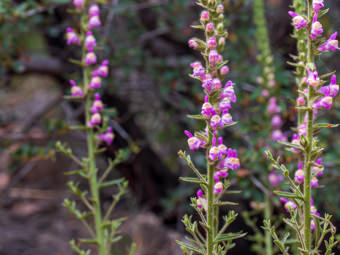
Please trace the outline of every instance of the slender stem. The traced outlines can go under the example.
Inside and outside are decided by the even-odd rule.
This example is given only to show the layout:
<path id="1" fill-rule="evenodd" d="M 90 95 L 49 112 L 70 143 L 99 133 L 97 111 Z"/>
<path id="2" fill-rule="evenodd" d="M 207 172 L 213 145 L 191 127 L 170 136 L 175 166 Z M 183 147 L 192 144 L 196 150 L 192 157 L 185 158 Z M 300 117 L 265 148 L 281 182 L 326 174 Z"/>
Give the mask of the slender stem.
<path id="1" fill-rule="evenodd" d="M 304 191 L 304 235 L 305 247 L 308 253 L 311 254 L 311 174 L 311 155 L 313 143 L 313 112 L 311 103 L 312 95 L 312 89 L 309 85 L 308 89 L 308 93 L 307 104 L 309 109 L 307 111 L 307 138 L 308 144 L 305 152 L 304 165 L 305 170 Z M 314 63 L 314 58 L 312 50 L 312 42 L 310 37 L 308 35 L 307 44 L 308 49 L 307 54 L 308 65 Z M 312 12 L 312 0 L 307 0 L 308 5 L 308 20 L 311 20 Z"/>
<path id="2" fill-rule="evenodd" d="M 272 255 L 273 253 L 272 237 L 270 232 L 269 231 L 265 231 L 265 244 L 266 254 L 268 255 Z M 265 210 L 264 215 L 266 220 L 270 220 L 271 218 L 272 211 L 271 210 L 271 203 L 270 198 L 268 194 L 265 194 Z"/>
<path id="3" fill-rule="evenodd" d="M 90 189 L 93 201 L 93 209 L 95 224 L 96 233 L 99 253 L 99 255 L 105 255 L 104 239 L 104 235 L 102 226 L 101 207 L 100 205 L 99 190 L 97 179 L 97 170 L 95 160 L 95 152 L 94 135 L 92 129 L 88 129 L 87 136 L 88 151 L 90 180 L 89 181 Z M 86 120 L 86 125 L 90 121 L 91 115 L 90 109 L 91 107 L 91 102 L 89 94 L 87 94 L 85 106 Z M 89 76 L 89 72 L 86 67 L 84 70 L 84 82 L 86 90 L 88 92 Z"/>
<path id="4" fill-rule="evenodd" d="M 214 198 L 214 167 L 209 162 L 209 157 L 208 155 L 209 149 L 207 149 L 207 153 L 206 158 L 208 166 L 207 172 L 208 178 L 208 194 L 207 201 L 208 205 L 207 216 L 208 229 L 207 236 L 208 236 L 207 241 L 207 255 L 213 255 L 213 250 L 214 232 L 215 234 L 214 227 Z M 209 140 L 211 143 L 212 137 L 211 132 L 209 132 Z"/>
<path id="5" fill-rule="evenodd" d="M 208 228 L 208 234 L 207 243 L 208 251 L 207 255 L 213 255 L 213 246 L 214 228 L 214 207 L 213 205 L 214 195 L 213 191 L 214 187 L 214 180 L 213 176 L 214 174 L 214 170 L 212 165 L 208 164 L 208 205 L 207 218 L 209 230 Z"/>

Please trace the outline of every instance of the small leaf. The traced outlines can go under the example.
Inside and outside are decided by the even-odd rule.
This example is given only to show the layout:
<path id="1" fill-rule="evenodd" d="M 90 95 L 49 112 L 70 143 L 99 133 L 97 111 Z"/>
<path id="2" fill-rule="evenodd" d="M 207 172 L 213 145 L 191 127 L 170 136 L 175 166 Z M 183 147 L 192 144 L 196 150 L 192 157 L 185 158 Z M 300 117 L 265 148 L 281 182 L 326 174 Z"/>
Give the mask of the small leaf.
<path id="1" fill-rule="evenodd" d="M 204 254 L 204 252 L 200 249 L 191 245 L 187 243 L 186 243 L 176 240 L 176 243 L 180 245 L 180 246 L 190 250 L 198 253 L 199 254 L 205 255 Z"/>
<path id="2" fill-rule="evenodd" d="M 229 234 L 224 234 L 217 236 L 215 240 L 214 239 L 214 243 L 217 243 L 224 242 L 236 239 L 242 238 L 248 234 L 246 233 L 227 233 Z"/>

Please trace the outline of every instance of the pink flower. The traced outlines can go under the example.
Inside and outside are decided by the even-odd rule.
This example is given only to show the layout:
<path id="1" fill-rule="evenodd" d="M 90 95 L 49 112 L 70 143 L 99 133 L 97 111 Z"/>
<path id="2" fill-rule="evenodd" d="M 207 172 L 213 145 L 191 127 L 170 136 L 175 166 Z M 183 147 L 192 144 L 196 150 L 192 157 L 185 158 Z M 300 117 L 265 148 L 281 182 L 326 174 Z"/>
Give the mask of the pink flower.
<path id="1" fill-rule="evenodd" d="M 97 63 L 97 58 L 95 54 L 91 48 L 88 53 L 86 55 L 85 59 L 85 63 L 87 66 L 92 65 Z"/>
<path id="2" fill-rule="evenodd" d="M 220 56 L 216 50 L 211 50 L 209 54 L 209 62 L 212 67 L 214 67 L 219 61 L 221 56 Z"/>
<path id="3" fill-rule="evenodd" d="M 337 50 L 339 50 L 338 44 L 338 40 L 336 40 L 337 35 L 338 33 L 336 32 L 334 33 L 333 33 L 327 41 L 320 45 L 317 49 L 322 52 L 324 52 L 330 50 L 334 52 Z"/>
<path id="4" fill-rule="evenodd" d="M 96 40 L 91 31 L 88 31 L 86 35 L 85 41 L 85 45 L 88 50 L 92 49 L 97 46 Z"/>
<path id="5" fill-rule="evenodd" d="M 313 20 L 311 31 L 311 36 L 312 40 L 316 40 L 318 36 L 322 34 L 323 33 L 323 29 L 322 24 L 318 21 L 317 20 L 317 14 L 315 14 Z"/>
<path id="6" fill-rule="evenodd" d="M 108 67 L 109 61 L 107 60 L 103 60 L 105 61 L 102 61 L 101 65 L 97 68 L 94 74 L 96 74 L 102 77 L 107 77 L 108 75 Z"/>
<path id="7" fill-rule="evenodd" d="M 106 143 L 108 147 L 109 146 L 112 144 L 114 137 L 113 130 L 112 132 L 112 127 L 109 127 L 107 131 L 106 132 L 102 134 L 97 136 L 96 138 L 101 141 Z"/>
<path id="8" fill-rule="evenodd" d="M 331 81 L 330 85 L 321 87 L 318 91 L 320 93 L 324 95 L 325 96 L 329 96 L 334 97 L 338 94 L 339 90 L 339 85 L 336 84 L 336 75 L 333 75 L 331 79 Z"/>
<path id="9" fill-rule="evenodd" d="M 103 108 L 103 104 L 100 98 L 100 95 L 97 93 L 95 93 L 95 100 L 92 106 L 91 105 L 91 109 L 92 113 L 95 113 L 99 111 L 103 110 L 104 106 Z"/>
<path id="10" fill-rule="evenodd" d="M 220 194 L 223 190 L 223 186 L 222 182 L 217 182 L 214 186 L 214 193 L 216 194 Z"/>
<path id="11" fill-rule="evenodd" d="M 295 13 L 296 12 L 289 11 L 288 14 L 293 17 L 293 23 L 296 29 L 298 30 L 303 28 L 307 26 L 308 23 L 307 22 L 302 16 Z"/>
<path id="12" fill-rule="evenodd" d="M 297 207 L 296 203 L 292 201 L 288 201 L 288 200 L 284 198 L 280 198 L 280 201 L 284 203 L 284 206 L 287 212 L 290 213 L 292 211 L 297 209 Z"/>
<path id="13" fill-rule="evenodd" d="M 215 129 L 218 127 L 223 127 L 223 125 L 221 121 L 221 117 L 219 115 L 215 115 L 211 117 L 210 123 L 212 128 Z"/>
<path id="14" fill-rule="evenodd" d="M 66 38 L 67 40 L 67 45 L 74 44 L 80 45 L 78 44 L 80 44 L 80 40 L 78 36 L 73 29 L 69 27 L 70 28 L 67 28 Z"/>
<path id="15" fill-rule="evenodd" d="M 223 13 L 224 9 L 224 6 L 221 4 L 219 4 L 216 8 L 216 12 L 219 13 Z"/>
<path id="16" fill-rule="evenodd" d="M 231 102 L 229 98 L 227 97 L 225 97 L 219 104 L 219 111 L 224 112 L 228 112 L 228 111 L 231 107 Z"/>
<path id="17" fill-rule="evenodd" d="M 273 130 L 272 135 L 272 141 L 284 141 L 286 138 L 284 134 L 283 134 L 281 130 L 277 129 L 275 130 Z"/>
<path id="18" fill-rule="evenodd" d="M 225 75 L 228 73 L 229 73 L 230 70 L 228 66 L 222 66 L 220 70 L 220 74 L 224 76 Z"/>
<path id="19" fill-rule="evenodd" d="M 223 98 L 227 97 L 231 102 L 235 103 L 237 100 L 234 89 L 235 82 L 234 84 L 232 81 L 228 81 L 225 85 L 225 86 L 222 91 L 220 95 L 219 94 L 219 98 Z"/>
<path id="20" fill-rule="evenodd" d="M 216 110 L 213 107 L 209 102 L 209 99 L 207 95 L 205 98 L 205 101 L 202 107 L 202 109 L 201 114 L 205 116 L 208 120 L 209 119 L 214 115 L 216 114 Z"/>
<path id="21" fill-rule="evenodd" d="M 210 22 L 210 24 L 209 22 L 206 26 L 206 31 L 211 33 L 212 32 L 215 30 L 214 25 L 214 24 Z M 215 41 L 216 43 L 216 38 Z"/>
<path id="22" fill-rule="evenodd" d="M 194 49 L 198 49 L 199 47 L 198 43 L 193 39 L 190 39 L 188 43 L 190 45 L 188 46 Z"/>
<path id="23" fill-rule="evenodd" d="M 101 116 L 98 112 L 92 115 L 90 120 L 88 124 L 89 127 L 95 127 L 93 126 L 101 124 Z"/>
<path id="24" fill-rule="evenodd" d="M 73 0 L 73 3 L 78 10 L 82 10 L 82 9 L 84 5 L 84 0 Z"/>
<path id="25" fill-rule="evenodd" d="M 192 135 L 189 131 L 185 130 L 184 132 L 188 137 L 189 138 L 188 141 L 188 145 L 191 150 L 196 150 L 204 146 L 205 142 L 198 138 Z"/>
<path id="26" fill-rule="evenodd" d="M 90 17 L 97 16 L 101 15 L 100 14 L 100 9 L 98 5 L 96 4 L 92 4 L 90 7 L 88 12 Z"/>
<path id="27" fill-rule="evenodd" d="M 305 100 L 303 96 L 299 96 L 301 97 L 298 97 L 297 101 L 297 105 L 300 106 L 306 105 L 305 104 Z"/>
<path id="28" fill-rule="evenodd" d="M 275 187 L 279 185 L 284 179 L 283 175 L 279 175 L 275 173 L 275 170 L 271 171 L 268 177 L 268 179 L 271 185 Z"/>
<path id="29" fill-rule="evenodd" d="M 311 180 L 311 187 L 313 188 L 317 188 L 319 186 L 318 179 L 315 177 L 314 176 Z"/>
<path id="30" fill-rule="evenodd" d="M 77 85 L 75 81 L 71 80 L 70 79 L 70 83 L 72 87 L 71 88 L 71 93 L 72 97 L 80 97 L 80 98 L 84 97 L 84 93 L 80 87 L 78 86 Z"/>
<path id="31" fill-rule="evenodd" d="M 88 29 L 90 29 L 90 31 L 93 27 L 100 26 L 101 26 L 101 22 L 99 16 L 93 16 L 91 17 L 90 18 L 88 24 Z"/>
<path id="32" fill-rule="evenodd" d="M 269 99 L 269 102 L 267 110 L 268 114 L 272 115 L 272 114 L 281 112 L 281 108 L 277 105 L 277 99 L 274 97 L 273 97 Z"/>
<path id="33" fill-rule="evenodd" d="M 220 80 L 218 78 L 214 78 L 212 81 L 212 87 L 211 87 L 213 91 L 217 91 L 221 89 L 222 88 L 222 84 Z"/>
<path id="34" fill-rule="evenodd" d="M 201 14 L 201 16 L 200 21 L 204 23 L 205 22 L 209 20 L 209 13 L 207 11 L 203 11 Z"/>
<path id="35" fill-rule="evenodd" d="M 222 122 L 222 126 L 225 126 L 223 125 L 229 124 L 233 122 L 232 116 L 231 114 L 227 112 L 228 113 L 223 113 L 221 121 Z"/>
<path id="36" fill-rule="evenodd" d="M 272 118 L 271 123 L 273 127 L 280 127 L 282 124 L 282 120 L 280 116 L 281 115 L 274 115 Z"/>
<path id="37" fill-rule="evenodd" d="M 203 197 L 203 193 L 202 189 L 199 189 L 196 194 L 198 198 L 202 198 Z"/>
<path id="38" fill-rule="evenodd" d="M 320 83 L 320 79 L 318 75 L 318 72 L 316 71 L 308 70 L 308 77 L 306 79 L 306 83 L 311 86 L 313 87 L 317 87 Z"/>
<path id="39" fill-rule="evenodd" d="M 237 153 L 237 151 L 230 148 L 229 148 L 227 153 L 226 162 L 225 162 L 228 168 L 232 170 L 236 170 L 240 168 L 240 162 Z"/>
<path id="40" fill-rule="evenodd" d="M 319 165 L 320 165 L 320 167 L 315 166 L 315 167 L 312 168 L 312 172 L 314 173 L 316 177 L 322 176 L 323 174 L 323 167 L 321 165 L 322 163 L 322 158 L 318 158 L 315 163 Z"/>
<path id="41" fill-rule="evenodd" d="M 315 13 L 318 13 L 320 9 L 324 7 L 324 0 L 313 0 L 313 9 Z"/>
<path id="42" fill-rule="evenodd" d="M 207 45 L 209 49 L 215 49 L 217 46 L 216 38 L 214 37 L 212 37 L 208 39 Z"/>
<path id="43" fill-rule="evenodd" d="M 99 77 L 96 73 L 96 75 L 92 77 L 89 85 L 89 89 L 91 89 L 92 90 L 101 88 L 101 80 L 100 75 Z"/>
<path id="44" fill-rule="evenodd" d="M 299 169 L 295 172 L 295 176 L 294 178 L 296 182 L 300 184 L 304 182 L 305 176 L 304 171 L 302 169 L 303 164 L 301 161 L 299 164 Z"/>

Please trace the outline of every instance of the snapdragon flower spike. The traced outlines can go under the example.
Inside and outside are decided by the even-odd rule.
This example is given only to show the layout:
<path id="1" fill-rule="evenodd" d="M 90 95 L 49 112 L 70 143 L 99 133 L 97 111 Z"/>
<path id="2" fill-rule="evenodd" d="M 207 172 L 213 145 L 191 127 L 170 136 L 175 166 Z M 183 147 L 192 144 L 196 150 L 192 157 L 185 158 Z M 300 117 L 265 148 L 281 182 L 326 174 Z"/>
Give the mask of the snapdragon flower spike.
<path id="1" fill-rule="evenodd" d="M 102 61 L 101 65 L 95 70 L 94 74 L 96 74 L 102 77 L 107 77 L 108 75 L 109 70 L 108 67 L 109 61 L 107 60 L 103 60 L 105 61 Z"/>
<path id="2" fill-rule="evenodd" d="M 320 9 L 324 7 L 324 0 L 313 0 L 313 10 L 315 13 L 319 13 Z"/>
<path id="3" fill-rule="evenodd" d="M 312 40 L 316 40 L 318 36 L 322 34 L 323 33 L 323 29 L 322 25 L 317 19 L 317 12 L 314 16 L 311 30 L 311 35 L 310 35 L 312 39 Z"/>
<path id="4" fill-rule="evenodd" d="M 97 57 L 96 55 L 93 51 L 93 49 L 89 49 L 89 51 L 86 55 L 85 59 L 85 63 L 87 66 L 96 64 L 97 62 Z"/>
<path id="5" fill-rule="evenodd" d="M 94 96 L 95 98 L 95 99 L 91 107 L 91 112 L 94 113 L 98 112 L 99 111 L 103 110 L 104 107 L 99 94 L 97 93 L 96 92 Z"/>
<path id="6" fill-rule="evenodd" d="M 75 81 L 71 80 L 70 79 L 70 83 L 72 87 L 71 88 L 71 96 L 75 98 L 76 97 L 80 97 L 80 98 L 84 97 L 84 93 L 82 89 L 78 86 L 77 85 Z"/>
<path id="7" fill-rule="evenodd" d="M 216 114 L 216 111 L 213 106 L 209 103 L 209 98 L 207 94 L 205 97 L 204 105 L 203 103 L 201 113 L 203 115 L 208 119 L 209 119 L 214 115 Z"/>
<path id="8" fill-rule="evenodd" d="M 187 140 L 190 149 L 192 150 L 196 150 L 204 146 L 205 144 L 206 143 L 202 140 L 192 135 L 189 131 L 185 130 L 184 132 L 188 137 L 188 142 Z"/>
<path id="9" fill-rule="evenodd" d="M 274 171 L 276 170 L 272 170 L 269 175 L 268 178 L 270 184 L 275 187 L 279 185 L 284 179 L 284 176 L 280 174 L 278 174 Z"/>
<path id="10" fill-rule="evenodd" d="M 101 88 L 101 79 L 99 75 L 95 72 L 91 79 L 89 86 L 89 90 L 90 89 L 92 90 Z"/>
<path id="11" fill-rule="evenodd" d="M 303 167 L 303 163 L 301 162 L 300 161 L 299 166 L 298 170 L 295 172 L 295 176 L 294 178 L 297 183 L 302 184 L 304 182 L 305 176 L 304 172 L 302 168 Z"/>
<path id="12" fill-rule="evenodd" d="M 338 46 L 338 40 L 336 40 L 336 38 L 338 34 L 338 32 L 334 32 L 327 41 L 320 45 L 317 49 L 321 52 L 325 52 L 330 50 L 331 51 L 335 52 L 335 51 L 340 49 Z"/>
<path id="13" fill-rule="evenodd" d="M 296 29 L 299 30 L 307 26 L 308 24 L 306 20 L 300 15 L 297 14 L 297 13 L 290 11 L 288 13 L 292 18 L 293 16 L 293 23 Z"/>
<path id="14" fill-rule="evenodd" d="M 284 203 L 284 207 L 288 213 L 297 209 L 297 206 L 295 202 L 293 201 L 288 200 L 284 198 L 280 198 L 280 201 Z"/>
<path id="15" fill-rule="evenodd" d="M 83 9 L 84 5 L 84 0 L 73 0 L 73 3 L 77 10 L 81 11 Z"/>
<path id="16" fill-rule="evenodd" d="M 80 40 L 78 36 L 74 30 L 68 26 L 66 35 L 67 45 L 75 44 L 78 45 L 80 44 Z"/>
<path id="17" fill-rule="evenodd" d="M 90 50 L 97 46 L 96 40 L 91 31 L 88 31 L 86 35 L 85 41 L 85 45 L 88 50 Z"/>
<path id="18" fill-rule="evenodd" d="M 114 139 L 114 135 L 113 132 L 112 127 L 109 127 L 107 131 L 105 133 L 101 134 L 96 137 L 99 141 L 105 142 L 107 146 L 110 146 L 112 143 Z"/>

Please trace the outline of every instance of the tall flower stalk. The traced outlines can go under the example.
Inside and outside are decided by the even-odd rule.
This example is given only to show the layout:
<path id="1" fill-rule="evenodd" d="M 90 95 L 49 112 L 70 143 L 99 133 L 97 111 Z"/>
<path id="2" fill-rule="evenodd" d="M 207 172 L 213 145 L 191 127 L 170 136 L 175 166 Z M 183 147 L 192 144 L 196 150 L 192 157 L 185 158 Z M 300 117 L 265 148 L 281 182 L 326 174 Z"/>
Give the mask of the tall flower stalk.
<path id="1" fill-rule="evenodd" d="M 295 7 L 300 6 L 299 12 L 290 11 L 289 14 L 292 18 L 295 29 L 303 32 L 295 32 L 295 37 L 299 38 L 298 51 L 298 55 L 294 57 L 297 63 L 290 63 L 297 67 L 298 96 L 296 106 L 298 113 L 298 127 L 295 129 L 297 133 L 293 135 L 291 143 L 281 142 L 297 155 L 299 161 L 298 168 L 295 173 L 294 178 L 290 177 L 288 169 L 277 160 L 274 159 L 270 152 L 266 153 L 273 163 L 274 167 L 281 170 L 290 184 L 290 192 L 276 192 L 280 196 L 286 210 L 289 214 L 290 218 L 285 219 L 285 223 L 291 227 L 296 233 L 300 253 L 308 255 L 313 254 L 321 254 L 320 248 L 324 240 L 326 252 L 322 254 L 331 254 L 332 248 L 336 245 L 335 236 L 335 228 L 330 221 L 331 216 L 327 214 L 323 217 L 320 216 L 314 204 L 312 197 L 312 188 L 319 188 L 318 179 L 322 175 L 324 170 L 321 155 L 325 148 L 319 145 L 316 134 L 320 129 L 336 127 L 337 125 L 317 123 L 318 114 L 322 109 L 330 110 L 333 102 L 333 98 L 338 94 L 339 87 L 336 83 L 336 77 L 333 72 L 319 76 L 315 60 L 316 56 L 320 55 L 325 52 L 339 50 L 338 43 L 336 39 L 337 33 L 333 33 L 329 38 L 323 36 L 324 33 L 322 25 L 319 20 L 329 10 L 323 10 L 324 4 L 324 0 L 307 0 L 304 9 L 301 1 L 295 2 Z M 271 232 L 275 242 L 284 254 L 288 254 L 289 247 L 287 247 L 287 236 L 280 240 L 269 221 L 265 221 L 265 226 L 267 230 Z M 330 85 L 325 85 L 329 77 L 330 77 Z M 326 234 L 330 234 L 329 238 Z"/>
<path id="2" fill-rule="evenodd" d="M 108 61 L 105 60 L 100 63 L 95 52 L 97 49 L 97 41 L 95 35 L 95 28 L 101 26 L 100 15 L 100 8 L 94 1 L 78 0 L 73 0 L 74 8 L 71 12 L 79 18 L 79 27 L 75 28 L 67 28 L 66 34 L 67 44 L 81 48 L 81 60 L 72 60 L 72 62 L 80 66 L 82 70 L 82 80 L 77 82 L 73 80 L 69 81 L 71 86 L 69 99 L 84 103 L 85 121 L 84 125 L 71 128 L 73 129 L 86 131 L 87 143 L 87 156 L 81 159 L 74 155 L 71 150 L 59 142 L 56 144 L 59 151 L 63 152 L 72 159 L 79 165 L 80 169 L 68 173 L 72 175 L 77 175 L 88 181 L 88 190 L 82 190 L 77 182 L 70 181 L 68 184 L 71 193 L 79 197 L 86 209 L 82 212 L 76 202 L 68 199 L 64 199 L 64 206 L 83 223 L 89 232 L 90 238 L 79 238 L 77 241 L 73 240 L 70 243 L 72 250 L 81 255 L 85 255 L 90 254 L 91 250 L 84 250 L 80 247 L 84 244 L 93 244 L 97 246 L 99 255 L 107 255 L 111 254 L 112 244 L 116 242 L 121 238 L 118 229 L 124 219 L 118 219 L 112 220 L 111 215 L 113 210 L 122 195 L 126 194 L 127 183 L 124 179 L 112 180 L 106 180 L 110 172 L 126 155 L 122 151 L 116 155 L 115 160 L 109 162 L 108 168 L 102 173 L 100 173 L 96 163 L 96 156 L 106 150 L 104 146 L 110 146 L 114 139 L 114 135 L 111 127 L 108 127 L 108 119 L 105 115 L 104 105 L 98 92 L 102 85 L 102 78 L 108 77 Z M 118 191 L 113 197 L 113 201 L 106 212 L 103 211 L 100 196 L 100 189 L 116 186 Z"/>
<path id="3" fill-rule="evenodd" d="M 236 102 L 236 97 L 234 91 L 234 83 L 230 80 L 223 87 L 222 83 L 224 78 L 229 73 L 229 68 L 221 55 L 225 46 L 225 40 L 228 34 L 224 27 L 224 8 L 220 0 L 199 0 L 198 5 L 204 8 L 200 17 L 200 24 L 192 27 L 204 31 L 205 39 L 192 38 L 189 42 L 189 46 L 200 52 L 204 60 L 204 64 L 197 62 L 192 63 L 193 73 L 189 76 L 200 81 L 205 95 L 200 115 L 189 115 L 190 118 L 202 120 L 205 124 L 205 129 L 193 132 L 185 131 L 188 138 L 188 145 L 191 150 L 205 150 L 205 156 L 207 167 L 206 172 L 199 171 L 186 153 L 180 150 L 179 156 L 186 161 L 197 177 L 193 178 L 180 178 L 184 181 L 200 185 L 197 195 L 191 199 L 192 205 L 200 217 L 200 222 L 192 221 L 192 216 L 184 215 L 183 222 L 193 238 L 186 238 L 190 243 L 178 242 L 185 254 L 202 254 L 206 255 L 225 254 L 235 245 L 232 241 L 245 235 L 241 233 L 234 234 L 225 232 L 229 225 L 236 219 L 237 215 L 233 210 L 226 215 L 222 216 L 224 223 L 220 229 L 219 220 L 219 210 L 221 206 L 230 205 L 235 203 L 221 201 L 222 195 L 226 193 L 230 185 L 228 178 L 230 172 L 239 169 L 240 165 L 236 150 L 229 148 L 223 144 L 223 138 L 219 135 L 222 129 L 235 124 L 230 113 L 231 104 Z M 199 226 L 203 227 L 205 234 L 201 230 Z"/>

